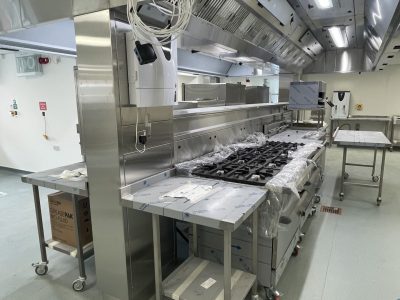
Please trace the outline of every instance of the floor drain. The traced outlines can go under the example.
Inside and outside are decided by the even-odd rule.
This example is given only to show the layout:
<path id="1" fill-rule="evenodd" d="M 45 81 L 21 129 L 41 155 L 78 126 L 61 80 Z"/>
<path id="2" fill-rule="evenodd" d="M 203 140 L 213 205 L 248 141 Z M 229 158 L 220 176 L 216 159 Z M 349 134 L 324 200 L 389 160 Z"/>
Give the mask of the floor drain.
<path id="1" fill-rule="evenodd" d="M 326 206 L 321 206 L 321 210 L 319 211 L 333 214 L 341 215 L 342 213 L 342 208 Z"/>

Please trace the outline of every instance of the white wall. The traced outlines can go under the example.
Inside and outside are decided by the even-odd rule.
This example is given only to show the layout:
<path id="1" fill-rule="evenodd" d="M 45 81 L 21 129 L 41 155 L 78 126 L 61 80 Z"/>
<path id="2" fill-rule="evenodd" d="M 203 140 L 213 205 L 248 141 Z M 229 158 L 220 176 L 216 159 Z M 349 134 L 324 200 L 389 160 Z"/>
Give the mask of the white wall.
<path id="1" fill-rule="evenodd" d="M 43 75 L 31 77 L 17 77 L 14 53 L 0 56 L 0 166 L 29 171 L 39 171 L 82 161 L 79 143 L 79 137 L 76 132 L 77 116 L 73 69 L 75 58 L 62 57 L 58 64 L 54 58 L 50 64 L 43 66 Z M 43 137 L 44 129 L 44 120 L 39 108 L 38 101 L 46 101 L 48 109 L 46 116 L 48 141 Z M 10 105 L 13 99 L 17 100 L 19 116 L 15 117 L 10 116 Z"/>
<path id="2" fill-rule="evenodd" d="M 342 73 L 323 74 L 303 75 L 301 79 L 306 81 L 319 80 L 327 82 L 327 96 L 332 100 L 332 94 L 334 90 L 347 90 L 351 91 L 351 107 L 350 114 L 357 115 L 386 115 L 391 116 L 396 114 L 400 114 L 400 66 L 391 66 L 382 71 L 360 73 L 356 73 L 340 74 Z M 363 111 L 357 111 L 354 106 L 359 103 L 363 105 Z M 327 114 L 330 115 L 330 110 Z"/>

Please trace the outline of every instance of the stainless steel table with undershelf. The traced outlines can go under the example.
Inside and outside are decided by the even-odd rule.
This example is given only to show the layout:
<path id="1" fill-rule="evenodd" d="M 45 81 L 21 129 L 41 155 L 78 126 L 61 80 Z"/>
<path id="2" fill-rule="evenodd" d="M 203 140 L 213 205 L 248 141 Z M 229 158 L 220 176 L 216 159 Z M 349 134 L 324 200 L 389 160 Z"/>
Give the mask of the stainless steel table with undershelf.
<path id="1" fill-rule="evenodd" d="M 391 143 L 388 139 L 382 132 L 371 131 L 338 130 L 334 136 L 334 143 L 343 148 L 343 156 L 342 167 L 340 196 L 340 200 L 344 200 L 344 185 L 352 185 L 364 187 L 374 188 L 378 189 L 377 205 L 380 206 L 382 199 L 382 192 L 384 173 L 386 150 L 391 147 Z M 366 164 L 347 163 L 347 152 L 349 148 L 353 148 L 374 149 L 374 157 L 372 165 Z M 372 184 L 368 182 L 362 182 L 346 181 L 349 176 L 346 170 L 346 166 L 354 166 L 372 168 L 372 181 L 378 184 Z M 382 149 L 382 159 L 380 171 L 380 176 L 375 175 L 377 153 L 378 149 Z"/>
<path id="2" fill-rule="evenodd" d="M 331 118 L 330 121 L 330 145 L 331 147 L 333 142 L 334 136 L 334 132 L 336 128 L 334 124 L 336 123 L 340 130 L 342 126 L 347 125 L 349 130 L 352 130 L 351 125 L 353 123 L 360 123 L 364 122 L 375 123 L 379 123 L 383 124 L 383 130 L 382 132 L 388 137 L 390 137 L 390 131 L 392 118 L 388 116 L 372 116 L 356 115 L 352 115 L 354 116 L 350 116 L 347 118 Z M 339 126 L 341 122 L 345 123 L 340 126 Z"/>
<path id="3" fill-rule="evenodd" d="M 81 291 L 85 288 L 86 275 L 84 263 L 85 259 L 93 255 L 94 251 L 92 242 L 86 245 L 82 245 L 79 234 L 80 223 L 78 222 L 78 218 L 74 217 L 75 227 L 75 235 L 77 246 L 73 247 L 51 239 L 45 240 L 44 233 L 41 208 L 39 191 L 39 187 L 44 187 L 71 194 L 71 198 L 75 217 L 79 214 L 79 207 L 78 203 L 82 197 L 89 197 L 87 179 L 76 181 L 58 178 L 52 175 L 59 175 L 65 170 L 75 170 L 81 168 L 86 168 L 85 163 L 81 162 L 41 172 L 28 174 L 21 177 L 22 181 L 33 186 L 33 192 L 38 232 L 41 256 L 41 262 L 32 264 L 37 274 L 41 276 L 46 274 L 48 270 L 48 263 L 46 248 L 47 247 L 65 254 L 69 255 L 78 259 L 79 265 L 79 277 L 72 284 L 74 290 Z"/>
<path id="4" fill-rule="evenodd" d="M 250 186 L 211 179 L 180 177 L 175 176 L 172 172 L 165 172 L 121 189 L 121 204 L 125 207 L 152 214 L 156 300 L 166 297 L 171 299 L 198 300 L 212 299 L 243 300 L 252 288 L 252 298 L 257 300 L 257 264 L 258 208 L 266 198 L 266 190 L 260 187 Z M 163 281 L 161 271 L 160 228 L 159 215 L 191 223 L 193 227 L 193 254 Z M 231 268 L 231 244 L 232 234 L 249 216 L 252 216 L 252 273 L 242 271 Z M 197 224 L 224 231 L 224 264 L 222 265 L 198 257 L 197 240 Z"/>

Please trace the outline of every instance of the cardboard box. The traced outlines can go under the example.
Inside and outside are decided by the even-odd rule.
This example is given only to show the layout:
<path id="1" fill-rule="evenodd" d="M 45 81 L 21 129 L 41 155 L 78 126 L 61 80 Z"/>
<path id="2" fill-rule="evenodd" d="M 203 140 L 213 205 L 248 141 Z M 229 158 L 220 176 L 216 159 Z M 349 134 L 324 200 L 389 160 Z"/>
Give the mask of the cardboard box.
<path id="1" fill-rule="evenodd" d="M 72 195 L 68 193 L 60 192 L 48 195 L 50 216 L 52 239 L 64 243 L 73 247 L 77 246 L 75 235 L 76 230 L 74 222 L 75 214 L 74 216 L 73 208 Z M 77 209 L 79 213 L 77 217 L 80 225 L 80 231 L 79 235 L 83 246 L 91 242 L 92 242 L 92 231 L 89 198 L 81 197 L 78 203 L 78 207 Z"/>

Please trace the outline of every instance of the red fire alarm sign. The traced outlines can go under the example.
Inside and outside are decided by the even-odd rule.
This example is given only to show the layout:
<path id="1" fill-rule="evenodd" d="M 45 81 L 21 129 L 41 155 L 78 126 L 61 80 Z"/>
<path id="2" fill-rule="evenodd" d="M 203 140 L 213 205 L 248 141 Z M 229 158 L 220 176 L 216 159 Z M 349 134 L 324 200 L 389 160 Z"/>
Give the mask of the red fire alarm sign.
<path id="1" fill-rule="evenodd" d="M 39 106 L 41 111 L 47 111 L 47 103 L 45 102 L 39 102 Z"/>

